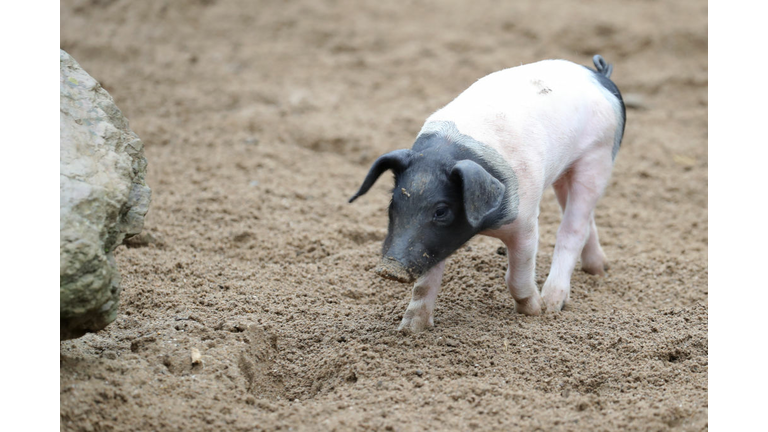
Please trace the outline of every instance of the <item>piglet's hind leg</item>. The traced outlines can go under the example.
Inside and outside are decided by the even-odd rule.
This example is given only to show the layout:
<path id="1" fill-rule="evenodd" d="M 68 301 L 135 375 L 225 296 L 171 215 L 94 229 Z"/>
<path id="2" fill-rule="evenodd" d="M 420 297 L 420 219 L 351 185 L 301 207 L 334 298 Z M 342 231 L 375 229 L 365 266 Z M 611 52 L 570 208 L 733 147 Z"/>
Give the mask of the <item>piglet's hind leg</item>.
<path id="1" fill-rule="evenodd" d="M 585 248 L 593 223 L 593 211 L 609 180 L 612 167 L 612 160 L 609 154 L 596 152 L 574 163 L 567 181 L 554 185 L 562 206 L 563 191 L 559 188 L 567 187 L 567 199 L 561 224 L 558 230 L 551 270 L 542 290 L 542 296 L 547 311 L 560 311 L 570 297 L 570 279 L 579 256 Z"/>
<path id="2" fill-rule="evenodd" d="M 603 276 L 608 268 L 607 260 L 605 254 L 600 246 L 598 234 L 593 211 L 590 216 L 589 227 L 589 234 L 585 245 L 581 254 L 582 269 L 589 274 Z M 570 186 L 570 171 L 561 177 L 553 186 L 557 198 L 564 215 L 567 204 Z"/>
<path id="3" fill-rule="evenodd" d="M 603 276 L 605 275 L 605 271 L 609 268 L 605 254 L 600 246 L 598 234 L 593 212 L 590 218 L 588 239 L 584 247 L 581 255 L 582 269 L 589 274 Z"/>

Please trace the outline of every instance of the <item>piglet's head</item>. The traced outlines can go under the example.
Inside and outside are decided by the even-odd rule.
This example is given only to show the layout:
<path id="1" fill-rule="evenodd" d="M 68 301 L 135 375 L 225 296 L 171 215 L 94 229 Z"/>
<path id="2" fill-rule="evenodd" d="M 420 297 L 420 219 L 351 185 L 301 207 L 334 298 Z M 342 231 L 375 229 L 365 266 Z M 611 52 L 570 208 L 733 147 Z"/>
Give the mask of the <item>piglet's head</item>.
<path id="1" fill-rule="evenodd" d="M 498 212 L 505 194 L 505 186 L 476 162 L 468 159 L 457 160 L 437 151 L 426 150 L 421 152 L 404 149 L 384 154 L 375 161 L 357 193 L 348 201 L 351 203 L 370 189 L 383 172 L 390 170 L 395 174 L 395 183 L 389 208 L 389 220 L 388 233 L 383 245 L 381 262 L 376 271 L 380 276 L 406 283 L 412 282 L 455 251 L 476 234 L 488 228 L 488 222 Z"/>

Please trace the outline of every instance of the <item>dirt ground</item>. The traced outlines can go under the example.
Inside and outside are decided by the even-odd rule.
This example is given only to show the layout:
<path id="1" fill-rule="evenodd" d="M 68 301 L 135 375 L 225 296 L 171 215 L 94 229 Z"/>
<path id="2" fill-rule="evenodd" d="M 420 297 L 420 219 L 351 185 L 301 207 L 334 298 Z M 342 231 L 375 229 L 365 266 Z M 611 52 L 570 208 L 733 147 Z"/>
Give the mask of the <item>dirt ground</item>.
<path id="1" fill-rule="evenodd" d="M 120 313 L 106 330 L 60 344 L 60 429 L 100 431 L 169 430 L 699 430 L 708 428 L 707 2 L 585 0 L 568 2 L 280 0 L 266 1 L 159 1 L 61 0 L 61 46 L 109 91 L 145 145 L 153 197 L 143 235 L 115 251 L 123 276 Z M 613 79 L 633 103 L 611 183 L 595 214 L 611 269 L 605 279 L 576 271 L 572 281 L 572 305 L 559 314 L 533 318 L 515 314 L 503 278 L 507 263 L 499 240 L 477 237 L 450 258 L 436 310 L 435 329 L 413 336 L 395 332 L 410 297 L 410 286 L 381 279 L 372 272 L 386 231 L 389 176 L 353 205 L 346 204 L 378 154 L 411 145 L 425 118 L 482 76 L 497 70 L 548 58 L 565 58 L 588 66 L 597 52 L 615 65 Z M 542 203 L 537 279 L 540 287 L 548 273 L 560 211 L 550 190 Z M 192 365 L 191 351 L 199 350 L 203 363 Z"/>

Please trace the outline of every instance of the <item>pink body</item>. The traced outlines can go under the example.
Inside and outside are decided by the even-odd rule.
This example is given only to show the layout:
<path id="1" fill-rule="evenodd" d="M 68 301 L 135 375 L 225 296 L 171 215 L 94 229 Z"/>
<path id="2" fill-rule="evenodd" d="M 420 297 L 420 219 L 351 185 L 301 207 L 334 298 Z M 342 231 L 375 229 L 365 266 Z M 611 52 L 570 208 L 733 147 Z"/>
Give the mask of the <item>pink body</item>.
<path id="1" fill-rule="evenodd" d="M 452 121 L 461 133 L 495 149 L 512 168 L 518 178 L 519 214 L 515 221 L 498 229 L 482 233 L 502 240 L 507 245 L 509 262 L 506 280 L 519 312 L 530 315 L 539 315 L 543 310 L 559 311 L 569 299 L 571 275 L 580 255 L 583 269 L 589 273 L 602 275 L 606 266 L 606 258 L 599 244 L 593 211 L 609 180 L 615 155 L 620 142 L 624 120 L 621 101 L 599 82 L 594 71 L 564 60 L 547 60 L 494 73 L 480 79 L 450 103 L 429 117 L 422 132 L 428 131 L 432 121 Z M 548 186 L 553 186 L 564 214 L 558 232 L 551 270 L 540 294 L 535 282 L 535 261 L 538 242 L 538 219 L 540 200 Z M 444 268 L 444 260 L 416 281 L 411 301 L 399 328 L 419 331 L 432 324 L 434 307 Z"/>

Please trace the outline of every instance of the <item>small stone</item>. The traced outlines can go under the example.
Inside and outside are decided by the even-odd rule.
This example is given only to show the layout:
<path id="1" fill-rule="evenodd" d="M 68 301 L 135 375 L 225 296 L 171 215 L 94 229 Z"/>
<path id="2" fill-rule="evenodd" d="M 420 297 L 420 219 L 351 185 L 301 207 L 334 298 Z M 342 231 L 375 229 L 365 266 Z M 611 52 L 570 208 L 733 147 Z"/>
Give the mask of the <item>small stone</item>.
<path id="1" fill-rule="evenodd" d="M 459 342 L 453 339 L 446 339 L 445 344 L 450 347 L 457 347 L 459 346 Z"/>
<path id="2" fill-rule="evenodd" d="M 421 370 L 416 370 L 416 374 L 421 377 L 422 375 L 423 377 L 424 372 Z"/>
<path id="3" fill-rule="evenodd" d="M 114 360 L 117 358 L 117 354 L 113 351 L 106 351 L 101 355 L 105 358 L 110 360 Z"/>
<path id="4" fill-rule="evenodd" d="M 507 251 L 506 247 L 502 246 L 500 246 L 497 250 L 496 252 L 498 255 L 505 256 L 507 255 Z"/>
<path id="5" fill-rule="evenodd" d="M 647 109 L 648 107 L 642 95 L 634 93 L 628 93 L 622 96 L 625 107 L 635 109 Z"/>
<path id="6" fill-rule="evenodd" d="M 200 351 L 196 348 L 192 348 L 191 351 L 190 358 L 191 356 L 191 361 L 193 365 L 201 365 L 202 363 L 202 357 Z"/>
<path id="7" fill-rule="evenodd" d="M 679 154 L 673 154 L 672 158 L 675 163 L 681 166 L 686 167 L 692 167 L 696 165 L 697 161 L 693 158 L 685 155 Z"/>

